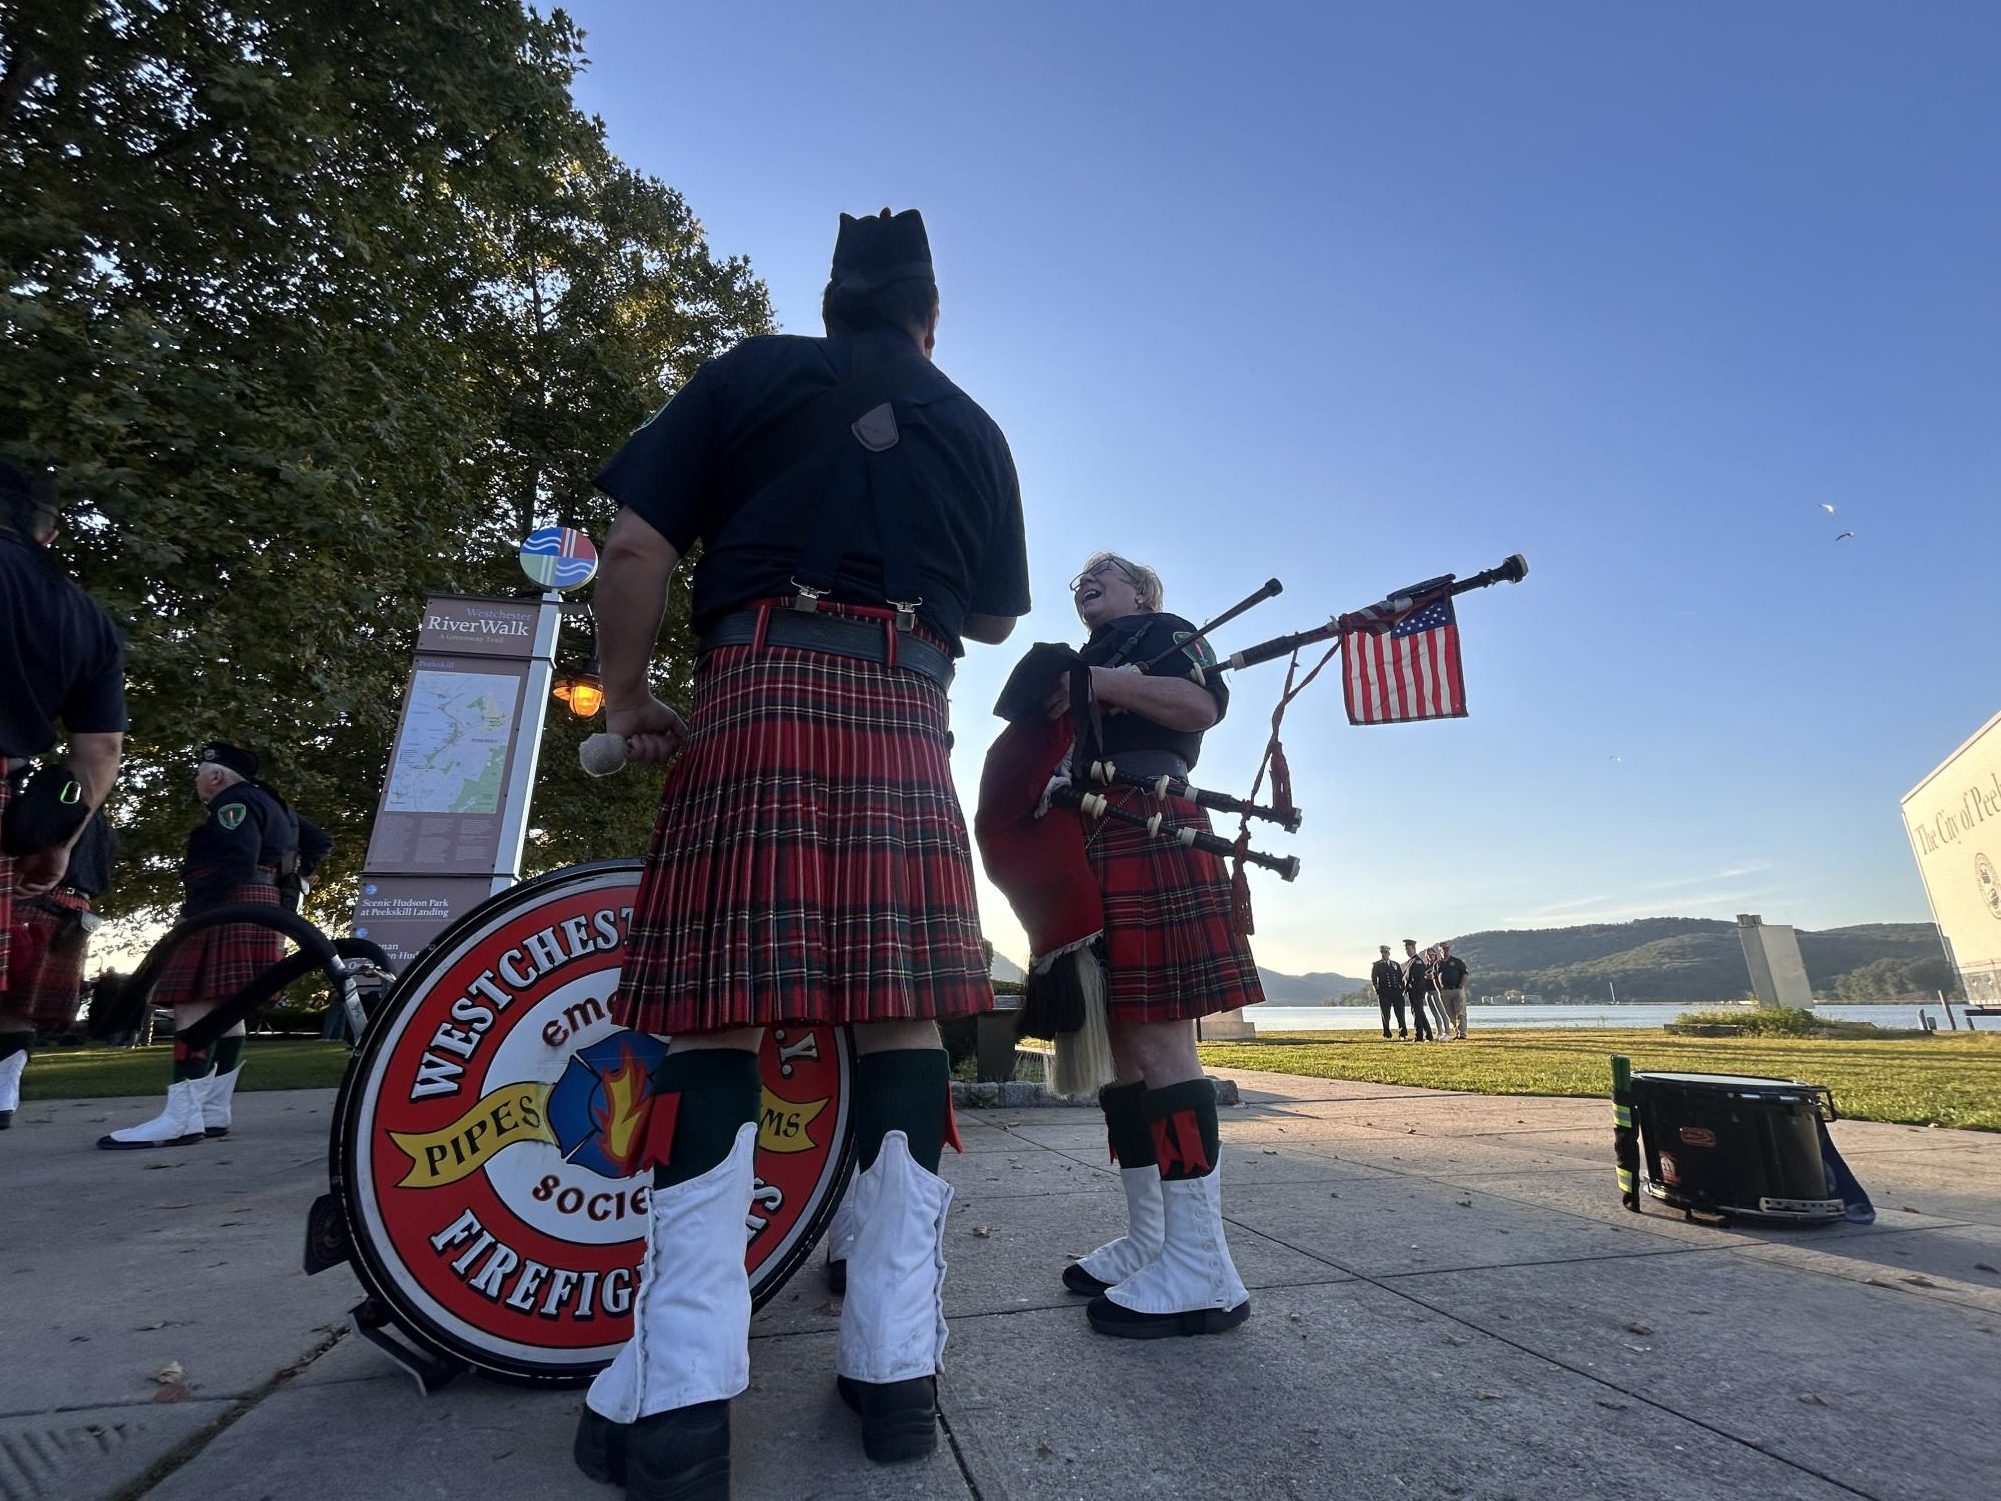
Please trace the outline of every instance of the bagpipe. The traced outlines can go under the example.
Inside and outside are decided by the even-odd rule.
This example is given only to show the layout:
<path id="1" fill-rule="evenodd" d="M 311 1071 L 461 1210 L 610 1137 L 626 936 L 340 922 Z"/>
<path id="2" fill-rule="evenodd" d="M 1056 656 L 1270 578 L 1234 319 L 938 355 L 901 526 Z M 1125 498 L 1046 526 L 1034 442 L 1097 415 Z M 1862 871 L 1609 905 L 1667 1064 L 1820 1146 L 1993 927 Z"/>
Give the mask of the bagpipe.
<path id="1" fill-rule="evenodd" d="M 1213 632 L 1284 588 L 1275 578 L 1170 648 L 1143 662 L 1094 661 L 1064 643 L 1035 643 L 1012 672 L 994 708 L 1008 724 L 987 753 L 974 828 L 986 871 L 1010 903 L 1032 946 L 1016 1033 L 1055 1041 L 1050 1086 L 1060 1094 L 1081 1094 L 1115 1077 L 1105 1019 L 1106 979 L 1102 962 L 1103 906 L 1086 847 L 1086 820 L 1113 819 L 1145 827 L 1150 835 L 1202 849 L 1232 863 L 1233 905 L 1241 932 L 1254 931 L 1244 867 L 1256 865 L 1292 882 L 1300 872 L 1299 858 L 1251 848 L 1248 823 L 1255 817 L 1296 834 L 1304 816 L 1295 804 L 1279 730 L 1287 708 L 1346 644 L 1357 643 L 1345 684 L 1351 723 L 1388 723 L 1465 714 L 1453 596 L 1526 577 L 1527 561 L 1519 554 L 1464 580 L 1448 573 L 1310 629 L 1272 638 L 1204 665 L 1194 648 Z M 1197 682 L 1284 656 L 1292 658 L 1251 792 L 1241 797 L 1192 786 L 1184 776 L 1125 772 L 1105 752 L 1089 667 L 1104 666 L 1183 676 Z M 1163 811 L 1171 798 L 1240 817 L 1234 839 L 1175 823 Z M 1164 809 L 1147 814 L 1092 788 L 1133 789 L 1159 800 Z M 1302 678 L 1299 652 L 1324 640 L 1333 644 Z M 1069 709 L 1052 715 L 1048 704 L 1068 674 Z M 1268 771 L 1273 784 L 1269 804 L 1257 801 Z"/>

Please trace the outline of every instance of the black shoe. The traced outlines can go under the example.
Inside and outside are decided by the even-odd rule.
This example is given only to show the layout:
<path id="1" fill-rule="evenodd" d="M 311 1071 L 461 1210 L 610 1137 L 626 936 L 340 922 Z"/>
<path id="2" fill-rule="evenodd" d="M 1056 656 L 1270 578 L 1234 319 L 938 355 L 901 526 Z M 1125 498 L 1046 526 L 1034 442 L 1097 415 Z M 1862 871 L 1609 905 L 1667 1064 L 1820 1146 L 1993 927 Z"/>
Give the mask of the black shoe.
<path id="1" fill-rule="evenodd" d="M 1086 1271 L 1079 1262 L 1072 1262 L 1065 1267 L 1062 1273 L 1062 1281 L 1068 1290 L 1077 1294 L 1095 1297 L 1104 1293 L 1112 1284 L 1102 1281 Z"/>
<path id="2" fill-rule="evenodd" d="M 1100 1295 L 1087 1306 L 1087 1315 L 1092 1328 L 1100 1333 L 1121 1338 L 1148 1339 L 1221 1333 L 1241 1325 L 1248 1317 L 1250 1305 L 1248 1298 L 1232 1309 L 1201 1309 L 1175 1313 L 1153 1314 L 1134 1311 Z"/>
<path id="3" fill-rule="evenodd" d="M 728 1501 L 730 1484 L 729 1401 L 724 1399 L 677 1408 L 641 1418 L 624 1428 L 624 1468 L 627 1501 Z"/>
<path id="4" fill-rule="evenodd" d="M 824 1265 L 824 1274 L 827 1287 L 834 1295 L 841 1296 L 845 1294 L 847 1276 L 845 1259 L 836 1259 L 830 1253 Z"/>
<path id="5" fill-rule="evenodd" d="M 230 1130 L 230 1126 L 221 1126 L 217 1127 L 203 1127 L 203 1136 L 208 1139 L 214 1139 L 226 1137 Z"/>
<path id="6" fill-rule="evenodd" d="M 924 1458 L 937 1450 L 936 1379 L 934 1375 L 887 1383 L 870 1383 L 837 1376 L 837 1388 L 844 1403 L 861 1417 L 863 1445 L 868 1458 L 878 1463 L 894 1463 Z"/>
<path id="7" fill-rule="evenodd" d="M 623 1487 L 626 1479 L 625 1445 L 628 1426 L 604 1417 L 585 1405 L 581 1415 L 573 1446 L 573 1456 L 579 1470 L 593 1481 Z"/>
<path id="8" fill-rule="evenodd" d="M 15 1111 L 9 1108 L 9 1110 L 0 1111 L 0 1130 L 10 1129 L 12 1124 Z"/>

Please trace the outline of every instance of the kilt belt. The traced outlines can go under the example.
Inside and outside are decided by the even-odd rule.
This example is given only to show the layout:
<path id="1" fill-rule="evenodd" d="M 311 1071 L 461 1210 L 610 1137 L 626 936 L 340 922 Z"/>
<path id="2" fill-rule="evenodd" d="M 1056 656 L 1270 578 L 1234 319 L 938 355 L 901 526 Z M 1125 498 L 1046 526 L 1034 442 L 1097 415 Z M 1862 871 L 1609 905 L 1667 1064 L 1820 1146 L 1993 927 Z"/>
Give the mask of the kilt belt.
<path id="1" fill-rule="evenodd" d="M 697 651 L 702 654 L 727 645 L 774 645 L 831 654 L 914 671 L 948 688 L 955 674 L 952 659 L 944 649 L 914 632 L 896 631 L 888 611 L 882 623 L 854 616 L 803 612 L 787 601 L 729 613 L 701 636 Z"/>

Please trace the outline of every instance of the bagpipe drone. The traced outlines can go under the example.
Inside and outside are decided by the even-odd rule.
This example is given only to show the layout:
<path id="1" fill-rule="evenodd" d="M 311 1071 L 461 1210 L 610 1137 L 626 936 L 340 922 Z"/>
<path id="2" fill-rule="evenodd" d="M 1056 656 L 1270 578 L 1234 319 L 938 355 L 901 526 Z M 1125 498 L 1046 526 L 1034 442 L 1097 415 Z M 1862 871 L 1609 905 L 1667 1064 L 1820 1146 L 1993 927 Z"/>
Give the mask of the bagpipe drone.
<path id="1" fill-rule="evenodd" d="M 1248 823 L 1259 818 L 1295 834 L 1302 823 L 1279 733 L 1287 708 L 1345 647 L 1344 695 L 1351 723 L 1396 723 L 1466 714 L 1453 597 L 1527 576 L 1527 561 L 1519 553 L 1470 578 L 1441 575 L 1308 630 L 1272 638 L 1202 666 L 1188 649 L 1283 588 L 1275 578 L 1151 661 L 1123 663 L 1119 647 L 1108 661 L 1090 662 L 1066 644 L 1036 643 L 1016 666 L 994 708 L 1008 724 L 989 751 L 982 773 L 975 829 L 985 868 L 1020 920 L 1032 948 L 1016 1033 L 1055 1041 L 1050 1085 L 1059 1094 L 1081 1094 L 1114 1076 L 1106 1025 L 1102 901 L 1086 849 L 1086 820 L 1116 819 L 1231 862 L 1235 917 L 1245 935 L 1253 931 L 1245 867 L 1267 868 L 1289 883 L 1299 874 L 1299 859 L 1251 848 Z M 1183 776 L 1125 772 L 1104 752 L 1100 709 L 1092 697 L 1090 665 L 1182 674 L 1198 681 L 1286 656 L 1291 660 L 1250 794 L 1240 797 L 1193 786 Z M 1113 801 L 1102 789 L 1135 789 L 1167 807 L 1171 797 L 1240 817 L 1237 835 L 1227 838 Z M 1321 641 L 1332 644 L 1302 677 L 1300 652 Z M 1052 716 L 1047 705 L 1068 674 L 1069 709 Z M 1269 804 L 1257 801 L 1269 771 L 1272 788 Z"/>

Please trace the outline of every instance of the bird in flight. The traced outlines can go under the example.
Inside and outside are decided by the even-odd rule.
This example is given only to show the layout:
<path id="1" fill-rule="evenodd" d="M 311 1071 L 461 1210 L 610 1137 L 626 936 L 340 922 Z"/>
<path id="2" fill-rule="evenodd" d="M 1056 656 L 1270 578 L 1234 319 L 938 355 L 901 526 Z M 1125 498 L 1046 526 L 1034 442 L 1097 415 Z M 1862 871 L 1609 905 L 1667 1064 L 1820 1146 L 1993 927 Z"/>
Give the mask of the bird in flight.
<path id="1" fill-rule="evenodd" d="M 1856 535 L 1853 531 L 1844 531 L 1837 535 L 1836 541 L 1852 538 Z"/>
<path id="2" fill-rule="evenodd" d="M 1836 506 L 1831 503 L 1822 502 L 1818 503 L 1822 509 L 1830 515 L 1835 514 L 1836 510 Z"/>

